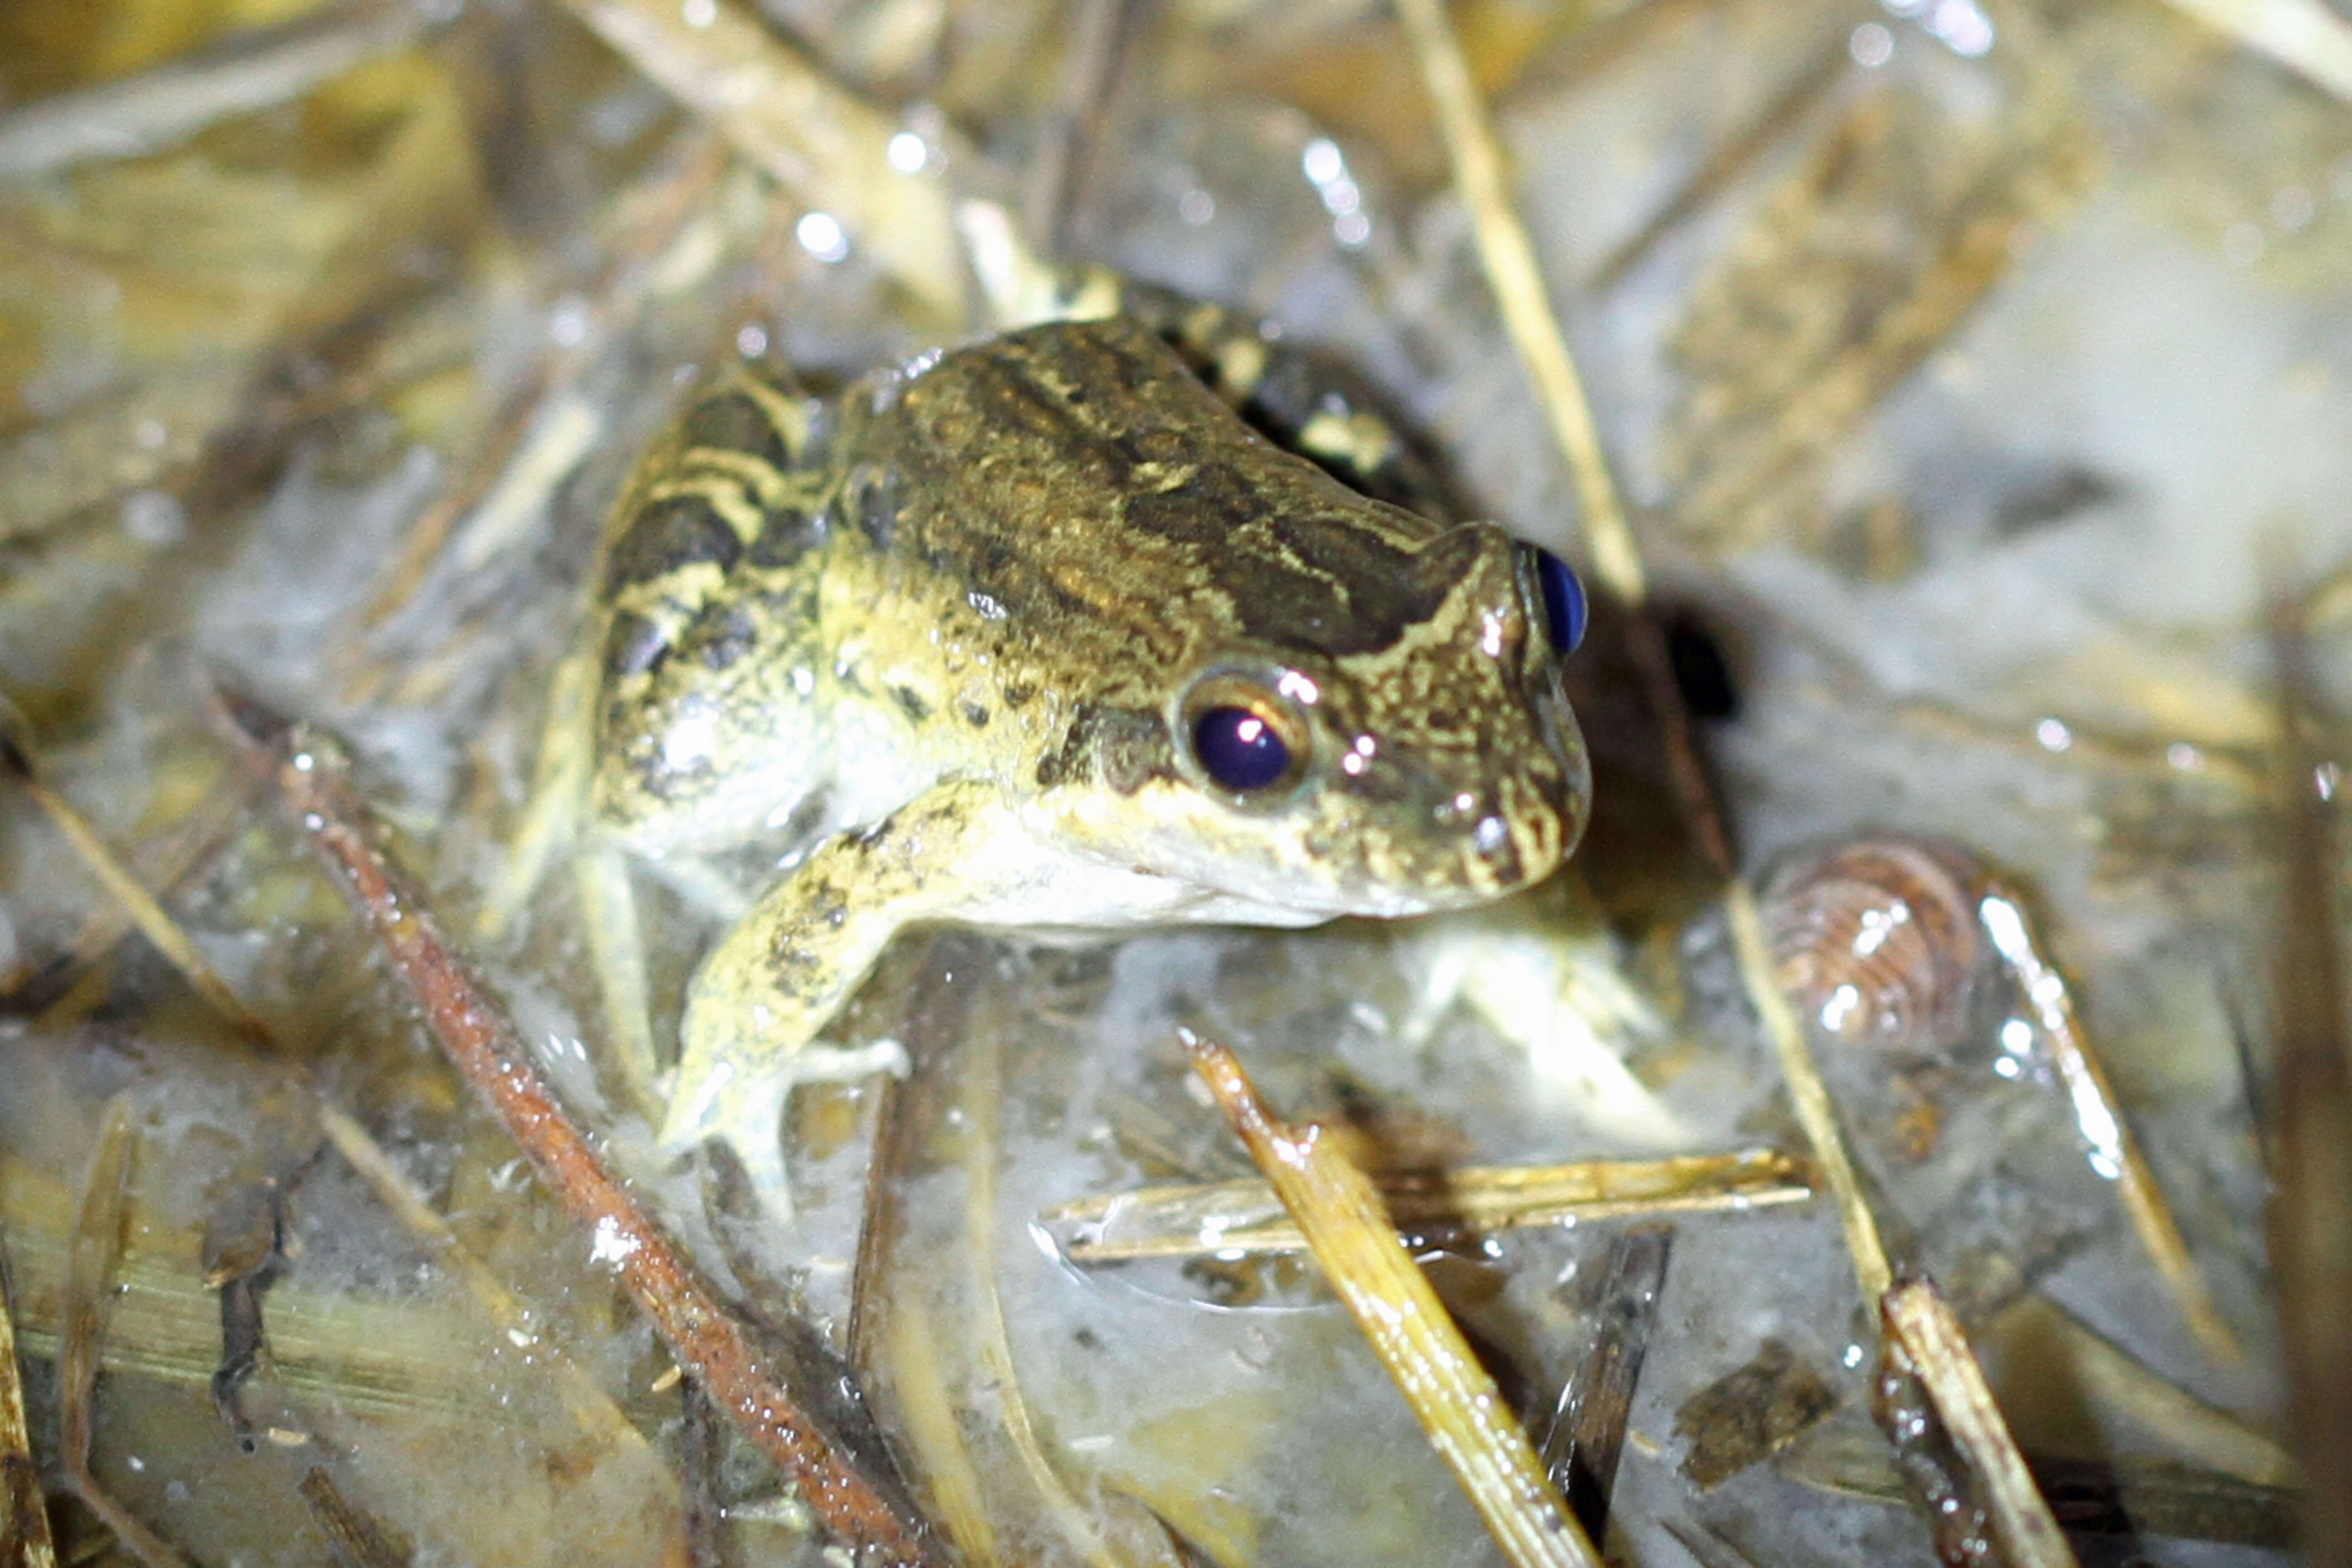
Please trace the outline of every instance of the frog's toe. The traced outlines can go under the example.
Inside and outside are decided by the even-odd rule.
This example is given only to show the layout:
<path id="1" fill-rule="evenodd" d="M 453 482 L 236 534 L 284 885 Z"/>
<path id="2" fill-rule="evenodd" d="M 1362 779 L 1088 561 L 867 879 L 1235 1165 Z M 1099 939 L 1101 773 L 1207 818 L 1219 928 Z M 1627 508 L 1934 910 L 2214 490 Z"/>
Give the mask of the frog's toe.
<path id="1" fill-rule="evenodd" d="M 741 1092 L 737 1085 L 738 1072 L 732 1062 L 699 1064 L 690 1056 L 681 1065 L 656 1140 L 663 1152 L 682 1154 L 721 1130 L 727 1122 L 727 1103 Z"/>
<path id="2" fill-rule="evenodd" d="M 911 1060 L 904 1046 L 893 1037 L 882 1037 L 860 1047 L 811 1046 L 797 1054 L 793 1064 L 792 1079 L 796 1084 L 824 1083 L 852 1084 L 879 1074 L 903 1079 L 911 1072 Z"/>
<path id="3" fill-rule="evenodd" d="M 686 1063 L 658 1136 L 659 1146 L 673 1154 L 684 1154 L 710 1138 L 725 1142 L 743 1169 L 763 1205 L 779 1217 L 789 1217 L 793 1209 L 789 1174 L 782 1148 L 782 1114 L 793 1083 L 789 1075 L 746 1073 L 734 1064 L 721 1060 L 698 1074 Z"/>

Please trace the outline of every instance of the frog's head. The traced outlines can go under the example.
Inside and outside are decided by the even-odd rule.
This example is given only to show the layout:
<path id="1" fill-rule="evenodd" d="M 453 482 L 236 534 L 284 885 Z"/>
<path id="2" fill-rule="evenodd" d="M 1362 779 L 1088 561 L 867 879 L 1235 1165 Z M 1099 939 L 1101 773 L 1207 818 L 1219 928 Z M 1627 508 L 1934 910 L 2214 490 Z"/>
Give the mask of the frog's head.
<path id="1" fill-rule="evenodd" d="M 1328 616 L 1267 616 L 1229 638 L 1212 638 L 1171 676 L 1160 732 L 1174 763 L 1136 786 L 1152 865 L 1264 918 L 1408 914 L 1480 902 L 1543 879 L 1574 847 L 1585 822 L 1591 777 L 1580 733 L 1563 693 L 1559 662 L 1581 637 L 1586 602 L 1575 577 L 1558 558 L 1481 522 L 1427 536 L 1405 559 L 1384 616 L 1353 616 L 1339 636 Z"/>

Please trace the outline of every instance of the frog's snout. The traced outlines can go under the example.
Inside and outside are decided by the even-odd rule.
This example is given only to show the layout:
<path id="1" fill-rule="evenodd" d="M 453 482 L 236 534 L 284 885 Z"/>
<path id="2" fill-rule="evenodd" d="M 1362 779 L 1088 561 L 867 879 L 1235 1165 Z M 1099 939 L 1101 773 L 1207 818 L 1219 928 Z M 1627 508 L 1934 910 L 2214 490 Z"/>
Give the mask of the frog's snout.
<path id="1" fill-rule="evenodd" d="M 1527 853 L 1503 816 L 1494 812 L 1479 817 L 1471 833 L 1470 852 L 1473 861 L 1471 879 L 1473 885 L 1497 893 L 1518 888 L 1529 879 Z"/>

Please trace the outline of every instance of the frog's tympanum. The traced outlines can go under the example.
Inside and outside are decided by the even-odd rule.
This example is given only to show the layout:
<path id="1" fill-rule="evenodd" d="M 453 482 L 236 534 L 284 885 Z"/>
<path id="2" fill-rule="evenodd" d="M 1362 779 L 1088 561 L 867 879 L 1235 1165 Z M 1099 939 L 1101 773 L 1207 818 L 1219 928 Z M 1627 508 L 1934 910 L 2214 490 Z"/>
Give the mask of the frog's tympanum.
<path id="1" fill-rule="evenodd" d="M 725 1136 L 755 1170 L 778 1172 L 779 1112 L 810 1046 L 899 929 L 917 921 L 1085 929 L 1207 921 L 1299 927 L 1343 915 L 1404 916 L 1488 900 L 1547 876 L 1580 837 L 1590 775 L 1557 664 L 1581 631 L 1583 597 L 1564 565 L 1486 522 L 1449 527 L 1364 495 L 1255 433 L 1161 336 L 1129 319 L 1041 325 L 905 364 L 820 404 L 746 366 L 701 397 L 633 478 L 605 552 L 593 796 L 601 831 L 644 855 L 712 854 L 800 826 L 814 847 L 766 888 L 691 982 L 667 1142 Z"/>

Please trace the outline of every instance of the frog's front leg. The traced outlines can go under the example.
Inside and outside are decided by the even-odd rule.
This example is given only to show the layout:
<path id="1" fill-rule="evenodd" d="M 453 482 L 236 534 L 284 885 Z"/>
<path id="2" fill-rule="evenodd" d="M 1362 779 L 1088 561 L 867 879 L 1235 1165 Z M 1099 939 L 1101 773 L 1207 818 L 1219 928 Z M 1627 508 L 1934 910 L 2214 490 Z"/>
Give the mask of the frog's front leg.
<path id="1" fill-rule="evenodd" d="M 814 1049 L 810 1042 L 849 998 L 896 933 L 909 923 L 952 915 L 990 901 L 1027 858 L 1000 853 L 1019 833 L 997 787 L 971 780 L 938 784 L 877 826 L 825 840 L 795 871 L 768 889 L 705 961 L 690 985 L 681 1031 L 682 1058 L 660 1142 L 677 1150 L 716 1136 L 727 1142 L 772 1210 L 791 1212 L 779 1123 L 784 1104 L 798 1083 L 860 1078 L 888 1065 L 898 1049 L 847 1051 Z"/>

